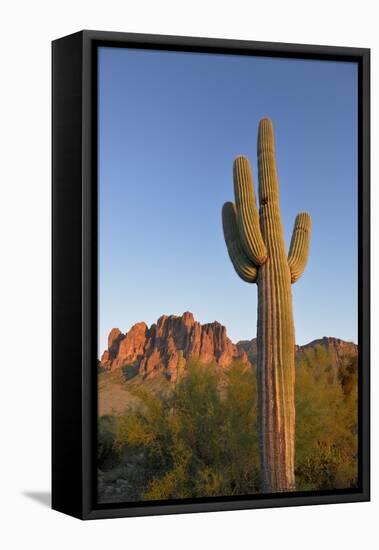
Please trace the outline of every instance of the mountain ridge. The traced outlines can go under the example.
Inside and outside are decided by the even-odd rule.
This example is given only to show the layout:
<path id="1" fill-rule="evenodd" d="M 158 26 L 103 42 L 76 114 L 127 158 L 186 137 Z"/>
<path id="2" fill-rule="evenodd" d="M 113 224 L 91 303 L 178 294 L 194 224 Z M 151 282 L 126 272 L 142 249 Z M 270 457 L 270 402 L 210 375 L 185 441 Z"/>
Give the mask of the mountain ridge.
<path id="1" fill-rule="evenodd" d="M 180 316 L 174 315 L 162 315 L 157 322 L 148 327 L 145 322 L 136 323 L 127 332 L 123 333 L 117 327 L 111 330 L 108 337 L 108 347 L 103 353 L 98 365 L 100 371 L 122 369 L 126 378 L 130 379 L 139 374 L 146 378 L 151 378 L 158 374 L 162 374 L 175 383 L 181 371 L 185 369 L 189 360 L 196 359 L 204 363 L 214 363 L 222 368 L 226 368 L 235 360 L 239 360 L 246 364 L 256 362 L 257 352 L 256 338 L 233 343 L 227 335 L 226 327 L 217 321 L 203 325 L 196 321 L 192 313 L 187 311 Z M 341 364 L 345 355 L 356 354 L 358 347 L 355 343 L 346 341 L 335 337 L 324 336 L 301 346 L 295 345 L 296 355 L 306 359 L 307 355 L 319 347 L 327 350 L 332 360 L 337 366 Z"/>

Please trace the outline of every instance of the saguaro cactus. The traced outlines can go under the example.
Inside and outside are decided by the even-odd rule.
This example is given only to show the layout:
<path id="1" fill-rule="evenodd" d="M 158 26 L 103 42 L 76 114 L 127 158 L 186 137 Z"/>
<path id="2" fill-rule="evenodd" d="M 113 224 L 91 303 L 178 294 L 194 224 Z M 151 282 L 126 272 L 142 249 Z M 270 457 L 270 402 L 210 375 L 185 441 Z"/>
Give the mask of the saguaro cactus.
<path id="1" fill-rule="evenodd" d="M 224 204 L 222 213 L 224 236 L 231 261 L 237 273 L 244 281 L 258 284 L 257 361 L 259 445 L 263 491 L 268 492 L 295 490 L 294 461 L 295 417 L 294 393 L 295 371 L 294 359 L 295 345 L 291 286 L 301 275 L 308 259 L 311 223 L 310 215 L 302 212 L 296 216 L 288 257 L 286 251 L 280 212 L 278 180 L 274 152 L 274 135 L 271 120 L 265 117 L 259 123 L 258 138 L 259 215 L 257 209 L 249 160 L 243 156 L 236 157 L 234 164 L 234 184 L 235 204 L 228 202 Z"/>

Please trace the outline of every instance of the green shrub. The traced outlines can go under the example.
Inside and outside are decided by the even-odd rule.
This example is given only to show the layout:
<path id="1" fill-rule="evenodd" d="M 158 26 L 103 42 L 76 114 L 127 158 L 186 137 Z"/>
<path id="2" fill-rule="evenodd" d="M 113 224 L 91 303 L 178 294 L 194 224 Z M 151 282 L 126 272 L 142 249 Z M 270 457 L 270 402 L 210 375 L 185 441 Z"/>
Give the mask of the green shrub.
<path id="1" fill-rule="evenodd" d="M 129 390 L 139 398 L 140 406 L 122 417 L 103 417 L 99 419 L 99 464 L 109 464 L 110 459 L 129 468 L 131 485 L 137 488 L 133 498 L 150 500 L 252 494 L 260 491 L 259 451 L 257 423 L 257 393 L 255 369 L 237 362 L 227 369 L 192 361 L 172 388 L 170 396 L 154 393 L 142 385 Z M 354 358 L 345 362 L 339 369 L 331 368 L 329 359 L 321 348 L 297 361 L 296 372 L 296 485 L 298 491 L 343 488 L 356 486 L 357 474 L 357 364 Z"/>
<path id="2" fill-rule="evenodd" d="M 104 415 L 99 418 L 98 423 L 97 448 L 98 454 L 98 465 L 100 469 L 104 467 L 110 466 L 115 459 L 114 452 L 114 444 L 117 427 L 117 420 L 114 416 L 108 415 Z"/>
<path id="3" fill-rule="evenodd" d="M 113 447 L 120 453 L 127 446 L 140 448 L 144 454 L 145 461 L 146 483 L 143 497 L 147 499 L 179 498 L 249 493 L 257 491 L 259 487 L 258 449 L 256 418 L 256 388 L 255 377 L 250 367 L 235 363 L 220 379 L 220 369 L 212 366 L 191 362 L 185 374 L 176 386 L 170 399 L 163 400 L 148 392 L 139 390 L 135 392 L 143 404 L 140 410 L 125 416 L 120 420 Z"/>
<path id="4" fill-rule="evenodd" d="M 332 382 L 330 376 L 330 369 L 321 370 L 318 364 L 311 366 L 302 361 L 298 366 L 296 376 L 296 472 L 297 490 L 310 490 L 354 487 L 357 479 L 357 411 L 356 388 L 352 383 L 349 393 L 345 393 L 342 385 L 337 381 Z"/>

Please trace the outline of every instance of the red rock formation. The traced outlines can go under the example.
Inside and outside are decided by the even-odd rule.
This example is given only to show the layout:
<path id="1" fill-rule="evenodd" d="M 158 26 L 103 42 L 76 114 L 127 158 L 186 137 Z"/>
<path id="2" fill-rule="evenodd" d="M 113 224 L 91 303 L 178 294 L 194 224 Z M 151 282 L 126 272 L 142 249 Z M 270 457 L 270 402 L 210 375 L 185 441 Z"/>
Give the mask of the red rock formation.
<path id="1" fill-rule="evenodd" d="M 103 352 L 101 359 L 101 366 L 104 368 L 110 368 L 111 364 L 116 357 L 117 356 L 120 342 L 125 336 L 118 328 L 113 328 L 110 332 L 108 338 L 108 349 Z"/>
<path id="2" fill-rule="evenodd" d="M 257 349 L 256 339 L 240 341 L 235 346 L 227 336 L 226 328 L 217 321 L 202 325 L 194 319 L 192 313 L 186 311 L 182 316 L 166 315 L 161 316 L 149 329 L 144 322 L 136 323 L 125 335 L 117 328 L 112 329 L 108 338 L 108 349 L 104 351 L 98 366 L 99 370 L 129 367 L 128 372 L 129 377 L 139 373 L 145 377 L 153 376 L 158 373 L 164 373 L 173 383 L 177 380 L 179 365 L 181 369 L 185 369 L 189 359 L 198 359 L 203 363 L 215 363 L 221 367 L 228 367 L 234 358 L 246 362 L 256 363 Z M 357 346 L 353 343 L 330 337 L 325 337 L 302 346 L 296 346 L 295 350 L 297 358 L 307 359 L 310 353 L 317 357 L 319 347 L 327 351 L 329 364 L 337 369 L 343 364 L 344 358 L 357 353 Z"/>
<path id="3" fill-rule="evenodd" d="M 117 329 L 112 329 L 108 341 L 108 349 L 103 354 L 101 360 L 101 368 L 112 369 L 133 366 L 144 376 L 150 376 L 163 371 L 172 381 L 176 381 L 179 362 L 181 368 L 185 368 L 189 359 L 198 359 L 204 363 L 215 363 L 222 367 L 229 366 L 233 359 L 240 359 L 247 363 L 247 357 L 244 351 L 239 351 L 227 336 L 225 327 L 217 322 L 202 325 L 194 319 L 192 313 L 186 312 L 181 316 L 162 316 L 149 329 L 145 323 L 137 323 L 124 335 Z"/>

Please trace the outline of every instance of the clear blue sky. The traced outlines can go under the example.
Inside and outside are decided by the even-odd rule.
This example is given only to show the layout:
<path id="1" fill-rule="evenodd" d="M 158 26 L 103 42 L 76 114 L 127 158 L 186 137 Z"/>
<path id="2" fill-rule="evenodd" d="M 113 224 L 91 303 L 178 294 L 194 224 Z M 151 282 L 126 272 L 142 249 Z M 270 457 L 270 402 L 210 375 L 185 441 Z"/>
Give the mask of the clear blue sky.
<path id="1" fill-rule="evenodd" d="M 161 314 L 180 314 L 189 309 L 201 323 L 217 320 L 225 325 L 232 340 L 249 339 L 256 336 L 257 287 L 243 282 L 233 270 L 224 243 L 221 222 L 221 209 L 224 202 L 233 199 L 232 165 L 235 155 L 244 154 L 250 158 L 257 190 L 256 138 L 259 118 L 270 116 L 274 122 L 282 217 L 286 240 L 289 245 L 294 219 L 298 211 L 308 211 L 313 219 L 310 259 L 302 278 L 292 287 L 297 344 L 303 344 L 325 335 L 357 341 L 357 66 L 351 63 L 101 48 L 99 58 L 99 354 L 105 348 L 107 335 L 113 326 L 125 331 L 141 319 L 151 325 Z"/>

